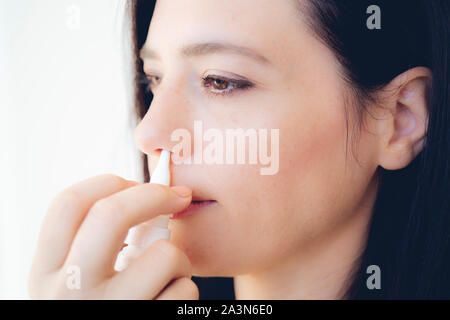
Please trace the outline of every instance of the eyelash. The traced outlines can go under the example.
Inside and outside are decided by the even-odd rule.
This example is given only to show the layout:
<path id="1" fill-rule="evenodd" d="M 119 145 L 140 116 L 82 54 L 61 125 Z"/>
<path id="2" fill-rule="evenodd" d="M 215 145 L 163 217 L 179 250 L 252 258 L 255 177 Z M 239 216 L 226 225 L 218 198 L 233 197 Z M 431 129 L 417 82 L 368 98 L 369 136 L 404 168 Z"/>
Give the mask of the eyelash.
<path id="1" fill-rule="evenodd" d="M 243 80 L 237 80 L 229 79 L 224 77 L 216 76 L 208 76 L 204 78 L 202 78 L 204 84 L 210 81 L 214 82 L 218 80 L 223 81 L 227 83 L 232 85 L 233 89 L 226 89 L 226 91 L 216 92 L 216 93 L 209 90 L 205 89 L 206 93 L 211 96 L 211 95 L 215 97 L 220 96 L 229 96 L 241 91 L 249 89 L 253 87 L 253 84 L 247 81 Z M 209 88 L 210 85 L 205 86 Z"/>
<path id="2" fill-rule="evenodd" d="M 235 80 L 219 76 L 214 76 L 210 75 L 203 78 L 202 86 L 208 96 L 215 97 L 219 97 L 230 96 L 236 93 L 252 88 L 254 86 L 251 82 L 244 80 Z M 213 92 L 207 89 L 209 87 L 213 84 L 210 83 L 218 80 L 225 82 L 233 87 L 232 89 L 221 89 L 226 91 L 217 92 Z M 154 76 L 146 75 L 146 88 L 147 92 L 151 92 L 151 83 L 153 78 L 158 78 L 158 76 Z"/>

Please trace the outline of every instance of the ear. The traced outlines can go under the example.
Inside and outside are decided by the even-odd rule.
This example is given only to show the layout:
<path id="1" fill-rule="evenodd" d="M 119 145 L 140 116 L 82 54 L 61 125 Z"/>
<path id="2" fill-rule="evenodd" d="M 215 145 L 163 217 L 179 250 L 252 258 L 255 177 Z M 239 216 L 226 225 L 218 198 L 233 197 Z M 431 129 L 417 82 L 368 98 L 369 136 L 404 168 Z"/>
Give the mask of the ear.
<path id="1" fill-rule="evenodd" d="M 379 136 L 378 164 L 382 167 L 388 170 L 397 170 L 406 167 L 423 150 L 425 135 L 428 124 L 428 95 L 432 77 L 430 69 L 423 67 L 416 67 L 405 72 L 393 79 L 382 92 L 382 106 L 384 116 L 377 121 L 377 125 Z"/>

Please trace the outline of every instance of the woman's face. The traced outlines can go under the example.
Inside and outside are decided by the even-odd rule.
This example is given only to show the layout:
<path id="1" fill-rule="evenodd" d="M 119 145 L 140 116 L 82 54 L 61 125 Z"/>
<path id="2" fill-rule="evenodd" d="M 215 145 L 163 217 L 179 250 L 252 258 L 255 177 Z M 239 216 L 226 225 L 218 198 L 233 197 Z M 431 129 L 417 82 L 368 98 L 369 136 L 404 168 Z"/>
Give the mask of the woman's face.
<path id="1" fill-rule="evenodd" d="M 343 80 L 339 77 L 338 63 L 332 53 L 308 31 L 292 1 L 266 0 L 235 0 L 221 1 L 199 0 L 158 0 L 143 52 L 144 71 L 153 78 L 152 88 L 154 99 L 148 112 L 135 132 L 136 141 L 141 150 L 149 155 L 151 172 L 155 165 L 154 157 L 158 148 L 171 149 L 180 142 L 171 141 L 171 135 L 176 129 L 185 128 L 194 136 L 194 121 L 201 121 L 204 132 L 211 127 L 225 133 L 227 129 L 267 129 L 270 147 L 270 129 L 279 129 L 279 141 L 271 151 L 279 154 L 279 168 L 274 174 L 262 175 L 260 169 L 269 165 L 250 164 L 247 157 L 244 164 L 181 164 L 172 166 L 172 185 L 185 185 L 193 189 L 194 196 L 218 201 L 216 205 L 209 206 L 179 220 L 171 220 L 172 241 L 187 253 L 193 265 L 194 275 L 232 276 L 266 269 L 290 257 L 303 258 L 322 248 L 350 226 L 360 226 L 361 233 L 376 191 L 371 181 L 376 167 L 372 137 L 363 131 L 356 145 L 357 159 L 352 156 L 350 144 L 354 117 L 349 114 L 348 151 L 346 155 L 347 131 Z M 202 78 L 227 78 L 232 82 L 206 82 Z M 192 157 L 197 145 L 192 145 L 191 153 L 184 151 L 183 158 Z M 225 47 L 229 45 L 247 48 L 239 52 Z M 247 87 L 234 86 L 233 81 L 245 83 Z M 206 46 L 191 46 L 205 43 L 217 44 Z M 149 55 L 150 49 L 158 55 Z M 245 149 L 249 150 L 248 140 Z"/>

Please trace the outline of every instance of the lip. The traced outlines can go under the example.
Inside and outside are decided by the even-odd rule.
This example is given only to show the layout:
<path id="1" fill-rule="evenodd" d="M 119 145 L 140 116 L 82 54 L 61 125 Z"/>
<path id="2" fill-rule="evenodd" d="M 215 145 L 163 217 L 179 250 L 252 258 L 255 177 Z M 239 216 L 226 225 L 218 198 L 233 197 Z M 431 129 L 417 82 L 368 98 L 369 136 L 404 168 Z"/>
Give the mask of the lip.
<path id="1" fill-rule="evenodd" d="M 192 201 L 189 205 L 188 207 L 181 211 L 173 214 L 171 218 L 169 219 L 177 220 L 193 214 L 206 208 L 217 205 L 217 201 L 213 200 L 202 200 L 198 198 L 193 197 Z"/>

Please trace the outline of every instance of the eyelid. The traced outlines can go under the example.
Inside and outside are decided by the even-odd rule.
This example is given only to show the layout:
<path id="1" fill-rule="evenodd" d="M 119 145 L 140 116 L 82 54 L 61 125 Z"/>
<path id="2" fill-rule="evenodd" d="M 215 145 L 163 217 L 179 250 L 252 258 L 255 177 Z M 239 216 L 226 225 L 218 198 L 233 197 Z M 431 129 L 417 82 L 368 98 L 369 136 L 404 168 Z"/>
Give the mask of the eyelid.
<path id="1" fill-rule="evenodd" d="M 207 70 L 202 76 L 203 79 L 207 77 L 213 77 L 227 81 L 232 81 L 244 84 L 245 83 L 251 84 L 254 83 L 254 82 L 233 73 L 223 72 L 222 71 L 218 73 L 213 71 L 212 70 L 210 75 Z M 162 76 L 157 72 L 153 72 L 149 70 L 144 70 L 143 75 L 144 77 L 148 79 L 150 77 L 158 77 L 162 80 Z M 224 73 L 228 75 L 222 75 L 219 73 Z"/>
<path id="2" fill-rule="evenodd" d="M 143 74 L 143 76 L 147 78 L 152 77 L 157 77 L 162 78 L 162 77 L 158 72 L 148 71 L 144 71 Z"/>
<path id="3" fill-rule="evenodd" d="M 202 79 L 204 80 L 209 78 L 221 80 L 228 82 L 233 83 L 239 86 L 245 86 L 252 85 L 252 83 L 250 81 L 242 79 L 237 79 L 229 78 L 224 76 L 212 74 L 211 74 L 204 76 Z"/>
<path id="4" fill-rule="evenodd" d="M 207 76 L 213 77 L 224 78 L 224 80 L 248 82 L 252 83 L 251 82 L 250 80 L 236 74 L 227 72 L 211 70 L 206 70 L 208 71 L 205 71 L 202 77 L 202 78 L 209 77 Z"/>
<path id="5" fill-rule="evenodd" d="M 239 87 L 245 87 L 240 89 L 246 89 L 255 87 L 258 83 L 233 73 L 221 71 L 212 70 L 208 70 L 203 73 L 202 79 L 205 80 L 205 78 L 213 78 L 229 82 L 236 84 L 236 86 L 238 86 L 237 90 L 239 90 Z"/>

